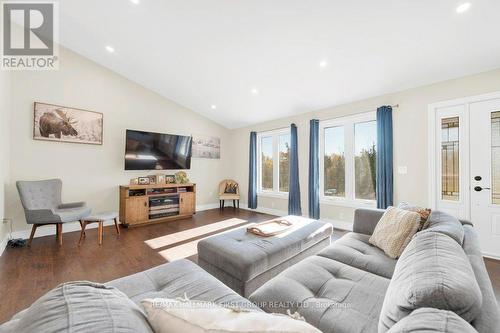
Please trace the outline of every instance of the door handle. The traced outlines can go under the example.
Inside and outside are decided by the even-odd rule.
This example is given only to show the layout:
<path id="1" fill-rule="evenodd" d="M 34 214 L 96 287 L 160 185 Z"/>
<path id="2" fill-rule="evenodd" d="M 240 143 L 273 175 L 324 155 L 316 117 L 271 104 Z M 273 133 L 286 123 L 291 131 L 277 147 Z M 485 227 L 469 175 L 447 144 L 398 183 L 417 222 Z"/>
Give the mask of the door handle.
<path id="1" fill-rule="evenodd" d="M 479 192 L 483 190 L 490 190 L 492 189 L 488 187 L 484 187 L 484 188 L 480 186 L 475 186 L 474 189 L 475 191 Z"/>

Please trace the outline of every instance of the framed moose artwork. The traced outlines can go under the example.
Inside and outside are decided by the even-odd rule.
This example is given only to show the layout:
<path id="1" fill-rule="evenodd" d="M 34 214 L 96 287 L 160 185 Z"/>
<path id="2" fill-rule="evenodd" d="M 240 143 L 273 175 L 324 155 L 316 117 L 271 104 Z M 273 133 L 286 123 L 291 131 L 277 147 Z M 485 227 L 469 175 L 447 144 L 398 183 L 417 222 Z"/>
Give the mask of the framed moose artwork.
<path id="1" fill-rule="evenodd" d="M 34 121 L 33 138 L 36 140 L 43 140 L 63 142 L 103 145 L 103 114 L 101 113 L 62 106 L 35 102 L 34 107 Z"/>

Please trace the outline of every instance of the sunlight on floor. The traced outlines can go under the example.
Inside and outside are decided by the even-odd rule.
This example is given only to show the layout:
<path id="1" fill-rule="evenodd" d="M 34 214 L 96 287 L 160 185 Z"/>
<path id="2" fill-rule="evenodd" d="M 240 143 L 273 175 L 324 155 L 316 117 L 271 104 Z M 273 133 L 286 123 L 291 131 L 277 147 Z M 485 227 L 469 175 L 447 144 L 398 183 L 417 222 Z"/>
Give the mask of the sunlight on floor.
<path id="1" fill-rule="evenodd" d="M 200 241 L 207 238 L 212 236 L 207 236 L 193 241 L 176 246 L 160 251 L 159 254 L 163 257 L 169 262 L 175 260 L 186 258 L 197 254 L 197 246 Z M 239 227 L 230 229 L 230 230 L 234 230 L 240 228 L 245 228 L 249 225 L 246 224 Z M 237 224 L 248 222 L 246 221 L 234 218 L 233 220 L 238 220 L 241 222 Z M 231 220 L 226 220 L 229 221 Z M 222 221 L 225 222 L 227 221 Z"/>
<path id="2" fill-rule="evenodd" d="M 145 241 L 145 243 L 153 249 L 164 247 L 195 238 L 211 233 L 242 224 L 249 222 L 243 219 L 235 218 L 230 219 L 195 228 L 163 236 Z"/>

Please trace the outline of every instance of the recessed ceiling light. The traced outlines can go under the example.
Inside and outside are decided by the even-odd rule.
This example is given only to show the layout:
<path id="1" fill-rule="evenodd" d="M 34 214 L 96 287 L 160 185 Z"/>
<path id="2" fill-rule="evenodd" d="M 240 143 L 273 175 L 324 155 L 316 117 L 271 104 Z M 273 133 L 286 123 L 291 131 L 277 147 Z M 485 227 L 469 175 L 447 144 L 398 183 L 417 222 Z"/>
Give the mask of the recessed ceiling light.
<path id="1" fill-rule="evenodd" d="M 251 91 L 252 94 L 256 95 L 260 92 L 255 88 L 253 88 Z"/>
<path id="2" fill-rule="evenodd" d="M 211 105 L 211 109 L 215 110 L 217 108 L 216 105 Z"/>
<path id="3" fill-rule="evenodd" d="M 115 51 L 115 49 L 111 46 L 106 46 L 105 49 L 106 47 L 106 51 L 108 51 L 110 53 L 114 53 Z"/>
<path id="4" fill-rule="evenodd" d="M 469 10 L 471 6 L 471 3 L 467 2 L 462 4 L 461 4 L 456 8 L 456 12 L 460 14 L 465 12 Z"/>
<path id="5" fill-rule="evenodd" d="M 134 4 L 138 5 L 140 2 L 140 0 L 130 0 L 130 2 L 132 2 Z"/>
<path id="6" fill-rule="evenodd" d="M 327 64 L 327 61 L 323 60 L 324 61 L 320 61 L 319 66 L 323 68 L 327 66 L 328 62 Z"/>

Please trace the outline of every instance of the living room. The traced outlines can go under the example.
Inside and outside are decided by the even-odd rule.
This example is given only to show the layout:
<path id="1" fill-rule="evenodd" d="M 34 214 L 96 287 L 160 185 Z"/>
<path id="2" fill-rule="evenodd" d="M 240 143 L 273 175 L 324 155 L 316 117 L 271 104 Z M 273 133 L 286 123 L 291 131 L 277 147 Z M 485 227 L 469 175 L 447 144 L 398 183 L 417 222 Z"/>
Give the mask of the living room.
<path id="1" fill-rule="evenodd" d="M 499 30 L 500 3 L 475 1 L 361 1 L 349 3 L 337 1 L 236 1 L 67 0 L 63 1 L 3 1 L 0 85 L 0 171 L 3 184 L 0 189 L 0 332 L 432 332 L 500 332 L 500 266 L 500 166 L 496 152 L 500 150 L 500 42 L 488 36 Z"/>

